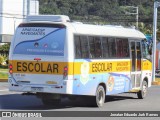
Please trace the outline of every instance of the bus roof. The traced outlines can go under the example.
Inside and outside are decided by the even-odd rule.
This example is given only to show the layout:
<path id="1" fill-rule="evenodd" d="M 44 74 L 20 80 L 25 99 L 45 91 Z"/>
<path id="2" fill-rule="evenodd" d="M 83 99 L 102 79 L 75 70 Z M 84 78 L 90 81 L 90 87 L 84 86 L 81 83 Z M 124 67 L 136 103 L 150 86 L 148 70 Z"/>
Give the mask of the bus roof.
<path id="1" fill-rule="evenodd" d="M 144 34 L 141 32 L 133 28 L 126 28 L 121 26 L 105 25 L 97 25 L 85 24 L 78 22 L 71 22 L 68 16 L 62 15 L 29 15 L 31 16 L 27 16 L 26 22 L 33 22 L 50 23 L 60 23 L 66 25 L 68 27 L 70 27 L 75 30 L 74 33 L 77 34 L 94 35 L 108 36 L 113 37 L 118 37 L 133 38 L 142 39 L 146 38 Z"/>
<path id="2" fill-rule="evenodd" d="M 75 30 L 76 31 L 75 34 L 79 34 L 94 35 L 108 36 L 113 37 L 120 37 L 133 38 L 142 39 L 146 38 L 144 34 L 141 32 L 133 28 L 125 28 L 121 26 L 100 25 L 96 25 L 84 24 L 75 23 L 71 23 Z"/>

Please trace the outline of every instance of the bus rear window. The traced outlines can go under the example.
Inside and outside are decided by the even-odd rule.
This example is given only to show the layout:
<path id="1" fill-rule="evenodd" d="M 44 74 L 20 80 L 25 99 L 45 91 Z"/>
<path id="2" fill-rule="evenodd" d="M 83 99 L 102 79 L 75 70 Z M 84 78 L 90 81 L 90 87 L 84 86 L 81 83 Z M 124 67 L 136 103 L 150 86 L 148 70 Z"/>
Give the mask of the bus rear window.
<path id="1" fill-rule="evenodd" d="M 46 24 L 34 23 L 36 24 L 30 23 L 31 24 L 26 23 L 28 24 L 22 24 L 18 27 L 15 38 L 14 43 L 14 50 L 13 54 L 17 54 L 36 55 L 47 55 L 60 56 L 64 56 L 64 45 L 66 33 L 66 27 L 63 25 Z"/>

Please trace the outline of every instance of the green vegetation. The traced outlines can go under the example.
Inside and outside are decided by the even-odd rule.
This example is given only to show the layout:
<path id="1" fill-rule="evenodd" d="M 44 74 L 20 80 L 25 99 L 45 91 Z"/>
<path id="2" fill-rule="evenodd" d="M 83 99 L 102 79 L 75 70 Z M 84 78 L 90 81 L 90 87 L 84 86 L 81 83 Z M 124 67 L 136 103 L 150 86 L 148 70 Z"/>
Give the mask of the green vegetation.
<path id="1" fill-rule="evenodd" d="M 138 7 L 138 23 L 139 21 L 138 28 L 139 30 L 146 34 L 152 34 L 153 24 L 153 8 L 154 0 L 39 0 L 40 6 L 40 14 L 48 14 L 59 15 L 57 14 L 65 15 L 69 16 L 72 21 L 80 21 L 85 23 L 100 24 L 104 25 L 105 24 L 117 25 L 130 26 L 135 26 L 136 24 L 136 17 L 135 13 L 136 13 L 135 9 L 129 8 L 127 8 L 127 6 L 131 6 Z M 7 74 L 8 68 L 7 70 L 7 65 L 4 65 L 5 63 L 8 64 L 8 58 L 9 48 L 10 44 L 5 44 L 1 46 L 0 47 L 0 78 L 7 78 Z M 158 17 L 158 29 L 160 32 L 160 17 Z M 158 16 L 160 16 L 160 10 L 158 10 Z M 130 13 L 134 13 L 135 14 L 130 14 Z"/>
<path id="2" fill-rule="evenodd" d="M 0 48 L 0 65 L 7 65 L 8 63 L 8 57 L 10 45 L 8 42 L 7 44 L 1 45 Z"/>
<path id="3" fill-rule="evenodd" d="M 9 52 L 10 43 L 6 43 L 6 44 L 0 46 L 0 53 L 4 53 L 4 56 L 6 52 Z"/>
<path id="4" fill-rule="evenodd" d="M 0 79 L 7 79 L 8 77 L 8 69 L 4 69 L 0 68 Z"/>
<path id="5" fill-rule="evenodd" d="M 10 44 L 3 44 L 5 45 L 1 45 L 0 48 L 0 79 L 7 79 L 8 77 L 8 58 L 9 48 Z"/>
<path id="6" fill-rule="evenodd" d="M 109 24 L 116 25 L 131 26 L 136 25 L 136 15 L 134 14 L 126 14 L 129 13 L 136 13 L 136 10 L 131 8 L 127 8 L 127 6 L 131 6 L 138 7 L 139 15 L 138 19 L 139 23 L 139 29 L 143 32 L 147 34 L 151 34 L 152 32 L 153 18 L 153 8 L 154 0 L 39 0 L 40 4 L 40 13 L 43 14 L 61 14 L 69 16 L 72 20 L 80 21 L 88 23 L 101 24 Z M 160 19 L 158 19 L 159 24 L 160 23 Z M 160 24 L 157 25 L 160 27 Z M 160 16 L 160 11 L 159 14 Z"/>

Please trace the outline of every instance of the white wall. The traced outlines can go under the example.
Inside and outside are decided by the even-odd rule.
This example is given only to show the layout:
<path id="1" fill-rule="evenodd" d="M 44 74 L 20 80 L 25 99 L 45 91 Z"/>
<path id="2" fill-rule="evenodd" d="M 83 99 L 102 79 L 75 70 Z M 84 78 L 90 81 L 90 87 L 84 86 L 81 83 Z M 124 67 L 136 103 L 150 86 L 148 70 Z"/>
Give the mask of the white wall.
<path id="1" fill-rule="evenodd" d="M 13 14 L 17 15 L 15 14 L 23 15 L 23 0 L 1 0 L 3 1 L 2 4 L 3 8 L 2 13 L 5 14 Z"/>
<path id="2" fill-rule="evenodd" d="M 37 0 L 30 0 L 30 15 L 38 15 L 39 13 L 39 1 Z"/>
<path id="3" fill-rule="evenodd" d="M 11 41 L 6 39 L 10 39 L 10 37 L 6 37 L 8 34 L 8 36 L 12 36 L 13 35 L 16 28 L 26 17 L 28 15 L 38 15 L 39 13 L 39 1 L 37 0 L 0 0 L 0 42 L 7 42 Z"/>
<path id="4" fill-rule="evenodd" d="M 39 14 L 39 2 L 38 0 L 0 0 L 1 1 L 2 1 L 2 3 L 3 9 L 1 10 L 3 14 L 8 14 L 21 15 L 25 16 L 28 14 L 26 13 L 35 15 L 38 14 Z M 27 5 L 30 4 L 29 6 Z"/>
<path id="5" fill-rule="evenodd" d="M 2 20 L 0 16 L 0 35 L 2 32 Z M 0 0 L 0 15 L 1 17 L 2 7 L 2 0 Z"/>

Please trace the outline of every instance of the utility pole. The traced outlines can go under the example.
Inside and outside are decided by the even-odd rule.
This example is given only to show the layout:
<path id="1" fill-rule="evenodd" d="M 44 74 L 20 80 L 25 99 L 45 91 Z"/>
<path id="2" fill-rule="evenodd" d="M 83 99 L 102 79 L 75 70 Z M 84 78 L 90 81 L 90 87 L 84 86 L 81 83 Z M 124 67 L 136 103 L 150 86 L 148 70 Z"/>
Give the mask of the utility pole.
<path id="1" fill-rule="evenodd" d="M 27 16 L 30 15 L 30 0 L 27 0 Z"/>
<path id="2" fill-rule="evenodd" d="M 156 41 L 157 37 L 156 39 L 157 35 L 156 37 L 157 33 L 156 35 L 157 31 L 157 8 L 160 7 L 160 2 L 156 1 L 154 3 L 154 10 L 153 23 L 153 47 L 152 52 L 153 50 L 152 55 L 153 60 L 152 65 L 152 80 L 154 83 L 155 79 L 155 67 L 156 53 Z"/>
<path id="3" fill-rule="evenodd" d="M 138 7 L 130 6 L 124 6 L 128 8 L 136 9 L 136 12 L 126 12 L 126 14 L 132 15 L 136 15 L 136 27 L 138 30 L 138 16 L 139 18 L 138 13 Z"/>
<path id="4" fill-rule="evenodd" d="M 136 26 L 138 30 L 138 16 L 139 18 L 138 13 L 138 7 L 134 7 L 136 8 Z"/>

